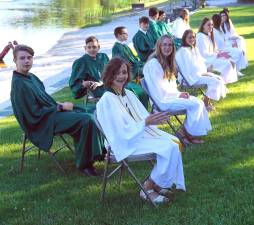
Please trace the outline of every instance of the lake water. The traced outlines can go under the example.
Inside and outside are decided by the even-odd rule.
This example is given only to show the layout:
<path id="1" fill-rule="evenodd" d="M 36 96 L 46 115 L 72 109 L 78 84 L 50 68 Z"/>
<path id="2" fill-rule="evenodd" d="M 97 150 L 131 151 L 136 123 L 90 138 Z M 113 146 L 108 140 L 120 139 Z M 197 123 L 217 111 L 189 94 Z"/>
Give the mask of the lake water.
<path id="1" fill-rule="evenodd" d="M 110 19 L 110 15 L 120 9 L 122 9 L 130 6 L 132 2 L 137 2 L 137 0 L 0 0 L 0 48 L 2 48 L 10 41 L 16 40 L 20 43 L 31 45 L 35 50 L 37 56 L 45 52 L 52 46 L 53 46 L 62 35 L 64 33 L 68 31 L 92 24 L 100 23 L 103 21 Z M 12 64 L 12 54 L 9 53 L 5 59 L 5 61 L 8 65 Z"/>

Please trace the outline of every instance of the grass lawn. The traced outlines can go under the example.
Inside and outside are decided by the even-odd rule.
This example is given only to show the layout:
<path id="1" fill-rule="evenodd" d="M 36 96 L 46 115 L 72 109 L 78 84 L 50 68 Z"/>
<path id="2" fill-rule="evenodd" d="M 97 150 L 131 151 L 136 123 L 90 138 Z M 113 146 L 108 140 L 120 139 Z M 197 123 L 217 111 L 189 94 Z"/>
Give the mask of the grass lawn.
<path id="1" fill-rule="evenodd" d="M 246 75 L 236 83 L 228 86 L 230 92 L 225 99 L 216 104 L 217 111 L 210 114 L 213 130 L 205 139 L 205 144 L 191 147 L 183 155 L 187 192 L 176 196 L 175 201 L 171 204 L 161 206 L 155 209 L 151 205 L 140 200 L 138 196 L 138 189 L 127 175 L 119 192 L 117 179 L 113 179 L 107 189 L 106 201 L 103 206 L 99 200 L 101 185 L 101 179 L 84 177 L 79 174 L 73 165 L 73 156 L 67 151 L 60 154 L 60 161 L 67 171 L 68 176 L 62 176 L 47 155 L 43 154 L 40 160 L 37 159 L 37 152 L 33 151 L 27 154 L 23 175 L 18 173 L 20 159 L 21 139 L 21 132 L 14 118 L 10 117 L 0 120 L 0 225 L 35 225 L 39 224 L 84 225 L 170 225 L 254 225 L 254 125 L 254 54 L 253 50 L 254 42 L 254 6 L 230 8 L 230 15 L 238 31 L 247 41 L 248 48 L 249 68 L 242 72 Z M 197 28 L 203 16 L 211 16 L 220 10 L 216 8 L 202 10 L 191 17 L 191 26 Z M 145 177 L 151 169 L 148 165 L 144 163 L 133 165 L 139 177 Z M 72 100 L 68 87 L 54 96 L 59 100 Z M 97 165 L 103 169 L 103 162 Z M 166 125 L 162 129 L 169 130 Z"/>

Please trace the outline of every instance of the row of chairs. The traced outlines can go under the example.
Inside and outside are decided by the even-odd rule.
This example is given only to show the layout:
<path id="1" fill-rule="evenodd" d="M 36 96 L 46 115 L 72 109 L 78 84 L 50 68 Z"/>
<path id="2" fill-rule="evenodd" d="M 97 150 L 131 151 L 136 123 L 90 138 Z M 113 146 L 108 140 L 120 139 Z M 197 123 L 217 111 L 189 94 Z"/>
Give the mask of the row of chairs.
<path id="1" fill-rule="evenodd" d="M 106 187 L 109 179 L 115 174 L 119 171 L 119 187 L 121 184 L 122 178 L 125 170 L 127 170 L 129 174 L 133 179 L 139 188 L 142 189 L 153 206 L 157 206 L 150 198 L 148 194 L 145 190 L 143 186 L 143 181 L 140 181 L 129 164 L 131 162 L 149 161 L 152 166 L 155 159 L 155 154 L 144 154 L 140 155 L 130 156 L 123 160 L 119 162 L 115 159 L 114 155 L 109 145 L 104 161 L 104 171 L 102 184 L 101 201 L 103 202 L 105 198 Z M 74 150 L 68 143 L 61 133 L 57 135 L 63 143 L 61 147 L 54 151 L 51 150 L 47 153 L 60 171 L 64 174 L 67 174 L 56 158 L 56 154 L 63 149 L 68 148 L 74 154 Z M 179 111 L 173 111 L 169 112 L 169 118 L 167 122 L 170 127 L 174 133 L 179 139 L 182 143 L 185 148 L 186 146 L 184 142 L 183 143 L 182 137 L 178 135 L 178 130 L 174 124 L 172 123 L 171 118 L 174 117 L 178 123 L 179 127 L 180 127 L 184 124 L 179 117 L 181 115 L 186 115 L 186 111 L 183 110 Z M 162 111 L 153 99 L 149 91 L 146 83 L 144 79 L 141 79 L 140 83 L 145 92 L 146 92 L 151 100 L 152 112 L 158 112 Z M 36 146 L 27 147 L 26 144 L 28 140 L 26 135 L 23 133 L 22 154 L 20 168 L 20 172 L 24 171 L 23 170 L 24 164 L 24 159 L 25 153 L 33 149 Z M 204 94 L 202 90 L 203 86 L 194 87 L 189 85 L 186 79 L 183 78 L 182 88 L 197 88 Z M 98 121 L 96 111 L 94 113 L 94 119 L 97 126 L 100 131 L 104 136 L 105 140 L 107 140 L 104 134 L 101 126 Z M 95 100 L 87 95 L 85 98 L 85 104 L 89 101 L 93 101 Z M 110 172 L 109 168 L 111 164 L 117 165 L 116 168 L 111 171 Z M 40 149 L 38 149 L 38 158 L 40 158 Z"/>

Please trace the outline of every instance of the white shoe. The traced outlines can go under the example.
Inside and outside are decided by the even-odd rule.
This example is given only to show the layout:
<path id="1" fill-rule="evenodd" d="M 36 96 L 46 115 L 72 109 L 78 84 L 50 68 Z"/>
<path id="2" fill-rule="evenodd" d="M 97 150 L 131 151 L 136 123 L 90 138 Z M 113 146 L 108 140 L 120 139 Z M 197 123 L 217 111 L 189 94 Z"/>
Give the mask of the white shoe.
<path id="1" fill-rule="evenodd" d="M 238 70 L 237 74 L 240 78 L 241 77 L 245 75 L 239 71 Z"/>

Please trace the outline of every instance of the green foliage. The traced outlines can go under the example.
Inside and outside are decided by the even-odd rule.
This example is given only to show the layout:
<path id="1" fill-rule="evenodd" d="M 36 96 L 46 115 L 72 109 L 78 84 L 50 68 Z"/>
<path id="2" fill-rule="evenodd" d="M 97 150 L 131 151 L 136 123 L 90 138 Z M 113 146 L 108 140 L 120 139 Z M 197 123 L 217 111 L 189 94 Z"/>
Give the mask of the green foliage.
<path id="1" fill-rule="evenodd" d="M 246 38 L 248 49 L 249 67 L 242 73 L 246 75 L 236 83 L 228 86 L 229 92 L 226 98 L 216 104 L 217 111 L 210 114 L 213 130 L 205 139 L 205 144 L 191 147 L 183 154 L 184 167 L 187 189 L 186 193 L 177 194 L 174 202 L 168 205 L 163 205 L 156 209 L 141 200 L 138 195 L 139 191 L 129 176 L 125 176 L 120 192 L 118 187 L 116 177 L 112 180 L 107 188 L 106 201 L 104 205 L 100 204 L 101 179 L 84 177 L 77 172 L 73 163 L 73 156 L 67 151 L 59 154 L 59 160 L 67 171 L 67 176 L 62 176 L 46 154 L 42 154 L 41 160 L 37 160 L 37 152 L 33 151 L 27 154 L 23 175 L 18 173 L 21 144 L 21 131 L 13 116 L 0 120 L 0 225 L 32 225 L 36 224 L 45 225 L 89 225 L 170 225 L 252 225 L 254 220 L 253 212 L 254 208 L 253 184 L 254 176 L 254 124 L 253 120 L 254 98 L 253 92 L 254 82 L 254 52 L 250 50 L 254 44 L 252 17 L 254 17 L 254 7 L 236 7 L 231 9 L 230 15 L 240 34 Z M 191 17 L 192 26 L 196 28 L 204 16 L 210 16 L 220 10 L 216 8 L 199 11 Z M 134 169 L 140 177 L 145 177 L 151 169 L 149 165 L 142 163 L 133 165 Z M 54 95 L 59 101 L 72 100 L 70 92 L 67 88 Z M 97 167 L 102 170 L 104 163 L 98 163 Z M 161 128 L 170 131 L 166 125 Z"/>

